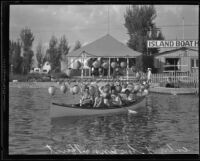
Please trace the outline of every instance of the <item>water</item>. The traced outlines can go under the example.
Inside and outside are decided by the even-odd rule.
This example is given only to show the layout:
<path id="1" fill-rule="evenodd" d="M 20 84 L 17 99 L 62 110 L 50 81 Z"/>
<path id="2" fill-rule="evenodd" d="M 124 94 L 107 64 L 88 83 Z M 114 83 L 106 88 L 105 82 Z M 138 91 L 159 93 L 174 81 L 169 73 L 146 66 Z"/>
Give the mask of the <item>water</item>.
<path id="1" fill-rule="evenodd" d="M 168 95 L 150 94 L 149 98 L 152 103 L 150 110 L 145 107 L 138 109 L 136 114 L 127 114 L 127 113 L 104 116 L 67 117 L 53 120 L 49 117 L 50 101 L 55 100 L 66 101 L 70 103 L 78 100 L 69 94 L 62 95 L 59 90 L 52 99 L 48 94 L 46 89 L 14 88 L 10 88 L 9 101 L 9 154 L 94 154 L 147 154 L 184 153 L 199 154 L 199 128 L 199 119 L 198 114 L 199 100 L 198 96 L 188 95 Z"/>

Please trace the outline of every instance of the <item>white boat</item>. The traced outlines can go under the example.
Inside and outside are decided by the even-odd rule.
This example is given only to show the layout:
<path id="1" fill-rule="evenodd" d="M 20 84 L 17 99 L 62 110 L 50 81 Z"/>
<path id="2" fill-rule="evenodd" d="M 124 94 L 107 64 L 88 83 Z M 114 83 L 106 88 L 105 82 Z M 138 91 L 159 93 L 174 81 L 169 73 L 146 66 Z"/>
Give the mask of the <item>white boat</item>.
<path id="1" fill-rule="evenodd" d="M 153 87 L 155 88 L 151 88 L 148 90 L 152 93 L 156 93 L 167 94 L 179 95 L 190 94 L 196 94 L 197 92 L 197 88 L 176 88 L 160 87 Z"/>

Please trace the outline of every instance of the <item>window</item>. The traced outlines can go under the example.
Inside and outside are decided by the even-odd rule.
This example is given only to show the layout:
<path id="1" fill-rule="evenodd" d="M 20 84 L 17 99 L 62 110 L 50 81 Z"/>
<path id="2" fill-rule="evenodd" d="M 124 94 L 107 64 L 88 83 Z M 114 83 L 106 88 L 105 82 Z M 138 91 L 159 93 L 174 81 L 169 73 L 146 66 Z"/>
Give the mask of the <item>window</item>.
<path id="1" fill-rule="evenodd" d="M 191 59 L 191 68 L 198 68 L 199 66 L 199 60 L 197 59 Z"/>
<path id="2" fill-rule="evenodd" d="M 196 67 L 199 67 L 199 60 L 197 58 L 196 63 Z"/>
<path id="3" fill-rule="evenodd" d="M 193 69 L 194 65 L 194 59 L 191 59 L 191 66 Z"/>
<path id="4" fill-rule="evenodd" d="M 180 61 L 179 58 L 165 58 L 165 62 L 164 69 L 166 71 L 174 71 L 177 70 L 175 71 L 179 70 L 179 66 L 178 66 Z"/>

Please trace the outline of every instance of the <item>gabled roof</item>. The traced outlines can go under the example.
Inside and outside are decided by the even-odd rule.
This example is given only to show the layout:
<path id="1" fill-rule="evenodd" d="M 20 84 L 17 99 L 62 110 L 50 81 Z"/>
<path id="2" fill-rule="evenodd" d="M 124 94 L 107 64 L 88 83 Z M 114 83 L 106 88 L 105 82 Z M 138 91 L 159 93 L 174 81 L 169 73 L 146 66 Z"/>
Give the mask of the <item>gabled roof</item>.
<path id="1" fill-rule="evenodd" d="M 105 57 L 127 57 L 125 56 L 135 57 L 140 56 L 142 53 L 135 51 L 131 49 L 119 41 L 115 39 L 115 38 L 108 34 L 96 40 L 91 43 L 84 46 L 79 49 L 76 50 L 69 53 L 67 56 L 79 56 L 82 52 L 86 52 L 84 53 L 92 55 L 94 56 Z"/>
<path id="2" fill-rule="evenodd" d="M 165 51 L 160 53 L 154 54 L 154 57 L 167 54 L 173 53 L 177 51 L 187 51 L 185 50 L 197 51 L 197 52 L 199 51 L 191 48 L 186 47 L 182 47 L 180 48 L 179 48 L 171 50 Z"/>

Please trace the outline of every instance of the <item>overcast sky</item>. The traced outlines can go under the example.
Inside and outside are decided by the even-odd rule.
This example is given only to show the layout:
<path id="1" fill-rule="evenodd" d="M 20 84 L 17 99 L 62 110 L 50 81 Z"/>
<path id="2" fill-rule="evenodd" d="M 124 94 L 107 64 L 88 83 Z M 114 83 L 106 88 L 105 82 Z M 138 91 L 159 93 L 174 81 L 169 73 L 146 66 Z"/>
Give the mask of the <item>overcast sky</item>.
<path id="1" fill-rule="evenodd" d="M 45 48 L 47 48 L 50 39 L 53 34 L 59 39 L 62 35 L 66 36 L 71 47 L 73 49 L 75 41 L 80 40 L 83 45 L 91 42 L 103 36 L 108 33 L 108 6 L 109 6 L 109 25 L 110 23 L 109 31 L 110 35 L 111 35 L 120 41 L 125 44 L 129 38 L 127 30 L 124 26 L 124 14 L 126 9 L 129 5 L 11 5 L 10 8 L 10 40 L 18 40 L 20 32 L 24 27 L 29 27 L 32 31 L 35 37 L 33 48 L 34 52 L 39 41 L 41 41 Z M 199 12 L 199 7 L 194 5 L 155 5 L 157 13 L 157 16 L 155 20 L 157 26 L 161 26 L 161 29 L 164 35 L 166 40 L 177 39 L 183 39 L 183 30 L 182 25 L 184 16 L 184 35 L 185 39 L 198 39 L 198 26 L 194 26 L 199 24 L 198 18 Z M 170 25 L 181 25 L 176 27 Z"/>

